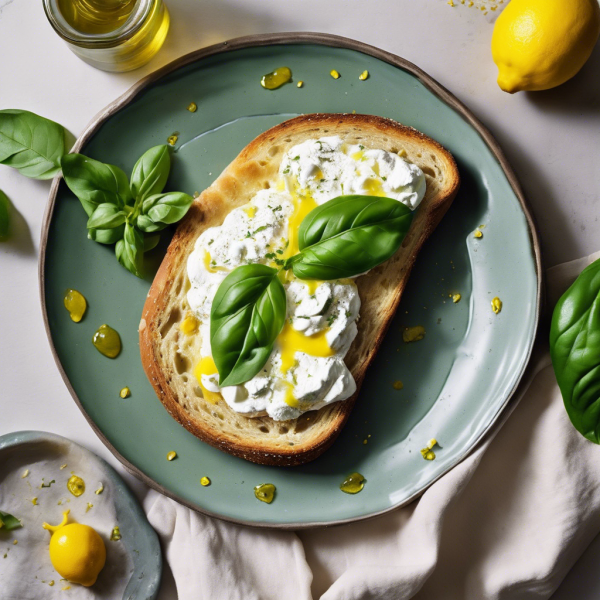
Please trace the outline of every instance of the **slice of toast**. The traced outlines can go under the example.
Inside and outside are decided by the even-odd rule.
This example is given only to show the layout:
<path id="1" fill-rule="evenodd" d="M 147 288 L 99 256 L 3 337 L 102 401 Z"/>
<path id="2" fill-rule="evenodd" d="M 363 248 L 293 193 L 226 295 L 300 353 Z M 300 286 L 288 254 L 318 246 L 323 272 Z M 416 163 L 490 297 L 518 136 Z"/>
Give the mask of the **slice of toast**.
<path id="1" fill-rule="evenodd" d="M 178 227 L 148 294 L 139 328 L 141 357 L 144 369 L 159 398 L 171 415 L 183 426 L 203 441 L 226 452 L 260 464 L 287 466 L 302 464 L 315 459 L 332 444 L 349 416 L 368 367 L 375 355 L 396 310 L 418 252 L 448 209 L 459 187 L 459 175 L 453 156 L 438 143 L 417 131 L 391 120 L 374 116 L 353 114 L 310 114 L 291 119 L 265 132 L 248 144 L 212 185 L 198 197 Z M 199 235 L 207 228 L 220 225 L 231 210 L 248 203 L 257 192 L 276 180 L 281 159 L 289 148 L 306 140 L 338 135 L 347 143 L 399 153 L 404 159 L 419 166 L 426 175 L 426 194 L 417 210 L 410 229 L 399 251 L 389 260 L 356 280 L 362 305 L 358 322 L 358 334 L 344 360 L 357 383 L 357 392 L 348 399 L 302 415 L 291 421 L 277 422 L 268 417 L 246 417 L 230 409 L 223 399 L 213 405 L 205 400 L 192 371 L 199 359 L 199 336 L 184 335 L 179 327 L 189 308 L 186 297 L 190 285 L 186 271 L 187 260 Z"/>

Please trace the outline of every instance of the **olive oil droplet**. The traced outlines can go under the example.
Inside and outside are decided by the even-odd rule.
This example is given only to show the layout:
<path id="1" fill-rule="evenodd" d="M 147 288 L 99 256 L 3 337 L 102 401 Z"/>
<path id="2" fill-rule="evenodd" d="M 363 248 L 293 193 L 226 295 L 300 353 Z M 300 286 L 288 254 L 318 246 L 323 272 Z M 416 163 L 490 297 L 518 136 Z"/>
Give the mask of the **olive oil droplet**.
<path id="1" fill-rule="evenodd" d="M 102 324 L 93 336 L 93 344 L 100 353 L 110 358 L 116 358 L 119 354 L 121 350 L 121 342 L 119 333 L 106 324 Z"/>
<path id="2" fill-rule="evenodd" d="M 360 492 L 364 487 L 366 481 L 363 475 L 357 472 L 354 472 L 345 479 L 340 486 L 340 490 L 346 493 L 351 494 L 355 494 Z"/>
<path id="3" fill-rule="evenodd" d="M 67 483 L 67 488 L 71 494 L 77 497 L 81 496 L 85 491 L 85 483 L 83 479 L 75 475 L 70 477 Z"/>
<path id="4" fill-rule="evenodd" d="M 87 309 L 87 303 L 85 298 L 79 291 L 72 289 L 68 289 L 65 294 L 64 299 L 64 305 L 73 321 L 77 323 L 81 321 Z"/>
<path id="5" fill-rule="evenodd" d="M 266 89 L 273 90 L 278 88 L 287 83 L 291 81 L 292 74 L 291 70 L 287 67 L 280 67 L 274 71 L 263 76 L 261 80 L 261 86 Z"/>
<path id="6" fill-rule="evenodd" d="M 491 302 L 492 309 L 495 314 L 499 314 L 501 312 L 503 304 L 499 297 L 495 297 Z"/>
<path id="7" fill-rule="evenodd" d="M 413 327 L 407 327 L 403 332 L 403 341 L 406 343 L 414 342 L 422 340 L 425 336 L 425 328 L 422 326 L 417 326 Z"/>
<path id="8" fill-rule="evenodd" d="M 254 487 L 254 493 L 256 498 L 261 501 L 269 504 L 273 501 L 275 494 L 276 489 L 274 485 L 269 483 L 265 483 Z"/>
<path id="9" fill-rule="evenodd" d="M 429 441 L 426 447 L 420 450 L 421 453 L 424 459 L 430 461 L 434 460 L 436 457 L 435 453 L 432 449 L 436 446 L 439 445 L 436 439 L 432 437 Z"/>

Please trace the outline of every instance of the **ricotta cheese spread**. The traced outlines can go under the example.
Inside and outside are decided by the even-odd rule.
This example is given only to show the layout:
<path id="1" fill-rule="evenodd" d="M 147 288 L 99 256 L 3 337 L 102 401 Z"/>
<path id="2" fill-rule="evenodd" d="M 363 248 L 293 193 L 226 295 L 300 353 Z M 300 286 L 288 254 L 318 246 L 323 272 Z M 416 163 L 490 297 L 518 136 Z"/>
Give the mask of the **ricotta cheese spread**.
<path id="1" fill-rule="evenodd" d="M 210 334 L 210 315 L 212 302 L 220 284 L 233 269 L 243 264 L 260 263 L 275 267 L 282 264 L 284 259 L 297 253 L 297 231 L 302 220 L 313 208 L 341 195 L 355 194 L 384 196 L 398 200 L 414 210 L 423 198 L 426 186 L 424 174 L 418 167 L 405 161 L 396 154 L 378 149 L 366 149 L 361 145 L 347 145 L 337 136 L 305 141 L 291 148 L 284 156 L 279 169 L 279 180 L 269 189 L 259 191 L 248 204 L 231 211 L 221 226 L 208 229 L 200 235 L 187 262 L 187 271 L 191 286 L 187 295 L 189 305 L 200 325 L 197 334 L 201 336 L 201 356 L 195 372 L 206 398 L 219 394 L 232 409 L 249 417 L 267 415 L 277 421 L 294 419 L 304 413 L 350 397 L 356 391 L 356 384 L 343 359 L 357 333 L 360 300 L 355 283 L 351 279 L 332 281 L 304 281 L 296 279 L 290 271 L 284 284 L 287 298 L 286 322 L 269 359 L 258 375 L 241 385 L 220 387 L 218 372 L 211 359 Z"/>

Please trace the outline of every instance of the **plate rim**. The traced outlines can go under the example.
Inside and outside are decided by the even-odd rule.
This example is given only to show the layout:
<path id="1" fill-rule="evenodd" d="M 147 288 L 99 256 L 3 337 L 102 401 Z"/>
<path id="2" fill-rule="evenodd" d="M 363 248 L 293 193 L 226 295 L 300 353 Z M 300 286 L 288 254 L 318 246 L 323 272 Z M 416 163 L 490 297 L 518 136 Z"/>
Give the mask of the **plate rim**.
<path id="1" fill-rule="evenodd" d="M 520 396 L 517 392 L 528 370 L 535 342 L 539 336 L 539 328 L 544 298 L 544 275 L 539 238 L 534 218 L 517 177 L 500 146 L 491 133 L 475 115 L 453 94 L 424 71 L 411 62 L 397 55 L 357 40 L 337 35 L 312 32 L 287 32 L 281 33 L 248 35 L 231 39 L 187 53 L 142 78 L 93 117 L 70 151 L 78 152 L 107 120 L 130 103 L 149 86 L 180 68 L 209 57 L 246 48 L 298 44 L 311 44 L 353 50 L 373 57 L 405 71 L 417 78 L 423 86 L 460 115 L 479 135 L 495 157 L 518 201 L 526 220 L 530 245 L 534 259 L 537 283 L 536 288 L 535 323 L 523 365 L 514 384 L 494 417 L 477 438 L 447 469 L 403 501 L 379 511 L 364 515 L 326 522 L 276 523 L 239 519 L 219 514 L 194 504 L 161 485 L 124 457 L 109 441 L 86 411 L 71 384 L 58 355 L 50 330 L 45 295 L 45 271 L 48 236 L 62 174 L 57 175 L 52 182 L 42 224 L 38 272 L 39 290 L 44 326 L 53 357 L 63 380 L 75 403 L 94 432 L 124 468 L 151 488 L 195 511 L 224 521 L 252 527 L 288 530 L 296 530 L 335 526 L 372 519 L 410 504 L 419 497 L 432 485 L 476 450 L 496 425 L 503 423 L 517 403 L 510 401 Z"/>

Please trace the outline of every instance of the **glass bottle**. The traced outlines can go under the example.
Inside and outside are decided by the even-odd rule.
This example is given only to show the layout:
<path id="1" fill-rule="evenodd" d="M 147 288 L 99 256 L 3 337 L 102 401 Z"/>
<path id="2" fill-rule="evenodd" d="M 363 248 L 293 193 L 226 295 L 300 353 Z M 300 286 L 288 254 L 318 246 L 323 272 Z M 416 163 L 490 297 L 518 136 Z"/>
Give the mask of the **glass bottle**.
<path id="1" fill-rule="evenodd" d="M 55 31 L 64 39 L 71 50 L 80 58 L 96 68 L 107 71 L 120 72 L 136 69 L 144 65 L 156 54 L 163 44 L 169 28 L 170 20 L 168 11 L 162 0 L 42 0 L 47 17 Z"/>

